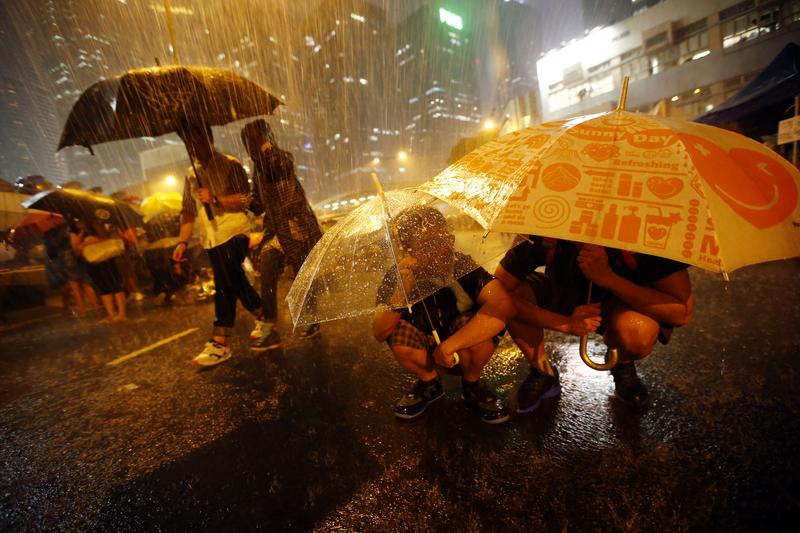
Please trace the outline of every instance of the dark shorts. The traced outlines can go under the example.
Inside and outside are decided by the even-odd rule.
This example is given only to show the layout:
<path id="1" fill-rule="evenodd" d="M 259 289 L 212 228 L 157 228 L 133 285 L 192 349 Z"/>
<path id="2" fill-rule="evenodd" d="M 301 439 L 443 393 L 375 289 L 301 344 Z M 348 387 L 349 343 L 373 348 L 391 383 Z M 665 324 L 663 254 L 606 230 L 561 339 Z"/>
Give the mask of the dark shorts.
<path id="1" fill-rule="evenodd" d="M 536 298 L 537 305 L 542 308 L 569 317 L 576 306 L 586 304 L 586 294 L 581 295 L 570 288 L 559 287 L 549 276 L 540 272 L 533 272 L 526 280 L 533 291 Z M 658 341 L 663 344 L 668 344 L 674 329 L 671 325 L 659 324 L 660 328 L 658 337 Z M 597 333 L 602 335 L 605 329 L 602 324 Z M 607 300 L 604 300 L 602 305 L 606 305 Z"/>
<path id="2" fill-rule="evenodd" d="M 433 336 L 426 333 L 418 329 L 410 323 L 401 319 L 391 334 L 386 341 L 390 348 L 396 345 L 403 346 L 415 349 L 425 350 L 428 355 L 432 355 L 437 345 Z M 449 337 L 469 322 L 475 313 L 465 313 L 460 315 L 453 321 L 449 325 L 447 331 L 440 332 L 440 336 L 442 341 Z M 495 347 L 499 342 L 500 336 L 496 336 L 491 339 Z"/>

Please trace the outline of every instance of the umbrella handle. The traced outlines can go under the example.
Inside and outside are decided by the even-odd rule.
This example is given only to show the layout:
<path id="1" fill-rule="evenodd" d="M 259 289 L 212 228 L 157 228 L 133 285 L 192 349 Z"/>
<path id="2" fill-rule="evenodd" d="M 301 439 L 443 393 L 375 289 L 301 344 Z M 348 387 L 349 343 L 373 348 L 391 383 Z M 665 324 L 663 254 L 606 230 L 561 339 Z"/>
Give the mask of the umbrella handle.
<path id="1" fill-rule="evenodd" d="M 437 330 L 433 328 L 432 333 L 432 334 L 437 345 L 437 346 L 441 344 L 441 341 Z M 457 352 L 453 352 L 454 363 L 453 367 L 459 364 L 460 362 L 460 357 Z"/>
<path id="2" fill-rule="evenodd" d="M 188 146 L 187 149 L 196 181 L 199 188 L 203 188 L 201 181 L 200 176 L 196 168 L 194 157 L 192 156 L 191 152 L 188 152 Z M 213 211 L 210 205 L 204 203 L 203 206 L 208 220 L 213 223 L 214 221 L 214 216 Z"/>
<path id="3" fill-rule="evenodd" d="M 599 371 L 610 370 L 616 366 L 618 359 L 618 351 L 615 347 L 609 350 L 605 363 L 599 363 L 590 358 L 587 352 L 588 336 L 586 335 L 580 337 L 580 356 L 584 363 L 591 368 Z"/>

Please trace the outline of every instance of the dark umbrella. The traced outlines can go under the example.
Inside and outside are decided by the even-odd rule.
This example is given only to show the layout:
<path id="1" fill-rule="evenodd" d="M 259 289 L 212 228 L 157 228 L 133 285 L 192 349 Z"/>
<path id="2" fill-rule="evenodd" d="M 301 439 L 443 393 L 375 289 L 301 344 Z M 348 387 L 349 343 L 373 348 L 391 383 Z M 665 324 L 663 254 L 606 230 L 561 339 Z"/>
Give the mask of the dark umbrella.
<path id="1" fill-rule="evenodd" d="M 93 145 L 111 141 L 149 136 L 154 137 L 176 131 L 181 125 L 190 124 L 222 125 L 244 118 L 271 113 L 282 102 L 263 88 L 241 76 L 223 69 L 203 67 L 160 66 L 132 70 L 113 78 L 97 82 L 85 90 L 73 107 L 63 130 L 58 149 L 75 145 L 86 146 L 90 151 Z"/>
<path id="2" fill-rule="evenodd" d="M 111 79 L 99 81 L 85 90 L 73 107 L 63 130 L 58 149 L 75 145 L 86 146 L 93 154 L 92 145 L 111 141 L 149 136 L 154 137 L 176 131 L 187 124 L 223 125 L 244 118 L 271 113 L 282 102 L 263 88 L 241 76 L 223 69 L 203 67 L 160 66 L 132 70 Z M 214 218 L 208 208 L 209 219 Z"/>
<path id="3" fill-rule="evenodd" d="M 86 222 L 98 221 L 102 223 L 108 223 L 121 228 L 143 226 L 143 217 L 134 207 L 126 203 L 112 199 L 108 197 L 86 191 L 64 188 L 42 192 L 23 202 L 23 207 L 58 213 L 68 218 L 80 219 Z"/>

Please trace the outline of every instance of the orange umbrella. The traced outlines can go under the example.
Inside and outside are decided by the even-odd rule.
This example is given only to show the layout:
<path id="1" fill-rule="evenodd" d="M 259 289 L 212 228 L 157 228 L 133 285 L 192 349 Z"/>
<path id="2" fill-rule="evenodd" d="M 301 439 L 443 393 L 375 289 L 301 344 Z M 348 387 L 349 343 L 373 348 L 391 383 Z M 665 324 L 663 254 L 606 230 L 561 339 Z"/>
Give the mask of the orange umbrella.
<path id="1" fill-rule="evenodd" d="M 800 256 L 800 210 L 798 203 L 800 172 L 772 150 L 748 138 L 720 128 L 664 117 L 643 115 L 624 111 L 627 78 L 616 111 L 547 123 L 510 133 L 467 154 L 420 188 L 460 208 L 490 230 L 542 236 L 589 243 L 668 258 L 724 274 L 728 280 L 728 273 L 742 266 L 772 260 Z M 592 368 L 604 368 L 586 357 L 584 336 L 581 343 L 581 356 Z"/>
<path id="2" fill-rule="evenodd" d="M 586 242 L 673 259 L 726 275 L 741 266 L 772 260 L 800 256 L 800 211 L 798 201 L 800 174 L 790 163 L 765 146 L 733 132 L 706 125 L 668 118 L 637 114 L 618 109 L 611 112 L 548 123 L 511 133 L 480 147 L 458 161 L 420 188 L 463 209 L 488 229 Z"/>

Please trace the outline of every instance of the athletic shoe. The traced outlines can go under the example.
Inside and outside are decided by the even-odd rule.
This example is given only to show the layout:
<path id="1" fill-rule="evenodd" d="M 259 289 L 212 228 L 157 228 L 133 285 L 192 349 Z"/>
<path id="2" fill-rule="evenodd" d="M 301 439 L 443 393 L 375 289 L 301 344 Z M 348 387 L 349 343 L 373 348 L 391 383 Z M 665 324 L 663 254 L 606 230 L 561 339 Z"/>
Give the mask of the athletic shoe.
<path id="1" fill-rule="evenodd" d="M 638 376 L 634 362 L 617 364 L 610 372 L 613 377 L 615 385 L 615 396 L 622 401 L 634 406 L 643 406 L 647 404 L 648 400 L 648 393 L 647 389 Z"/>
<path id="2" fill-rule="evenodd" d="M 467 406 L 478 414 L 482 421 L 491 424 L 498 424 L 506 422 L 510 417 L 509 412 L 503 401 L 482 381 L 472 383 L 462 380 L 462 395 Z"/>
<path id="3" fill-rule="evenodd" d="M 265 335 L 265 329 L 267 333 L 274 328 L 274 322 L 261 321 L 261 320 L 256 319 L 254 329 L 250 332 L 249 337 L 252 340 L 257 340 L 261 339 Z"/>
<path id="4" fill-rule="evenodd" d="M 542 374 L 535 369 L 532 369 L 519 388 L 517 395 L 517 413 L 529 413 L 537 409 L 540 405 L 542 400 L 558 396 L 561 392 L 558 371 L 554 368 L 555 375 Z"/>
<path id="5" fill-rule="evenodd" d="M 258 351 L 262 351 L 279 348 L 281 344 L 281 340 L 279 332 L 273 328 L 263 329 L 261 337 L 251 342 L 251 350 Z"/>
<path id="6" fill-rule="evenodd" d="M 444 394 L 442 385 L 438 377 L 430 381 L 417 380 L 408 393 L 397 401 L 394 411 L 397 418 L 404 419 L 411 419 L 415 418 L 423 413 L 429 404 L 441 398 Z"/>
<path id="7" fill-rule="evenodd" d="M 204 350 L 192 360 L 192 363 L 198 366 L 207 367 L 214 366 L 223 362 L 232 357 L 232 351 L 229 347 L 216 342 L 210 339 L 205 345 Z"/>
<path id="8" fill-rule="evenodd" d="M 299 332 L 297 336 L 302 339 L 308 339 L 312 338 L 316 336 L 320 333 L 320 324 L 313 324 L 306 329 L 306 330 Z"/>

